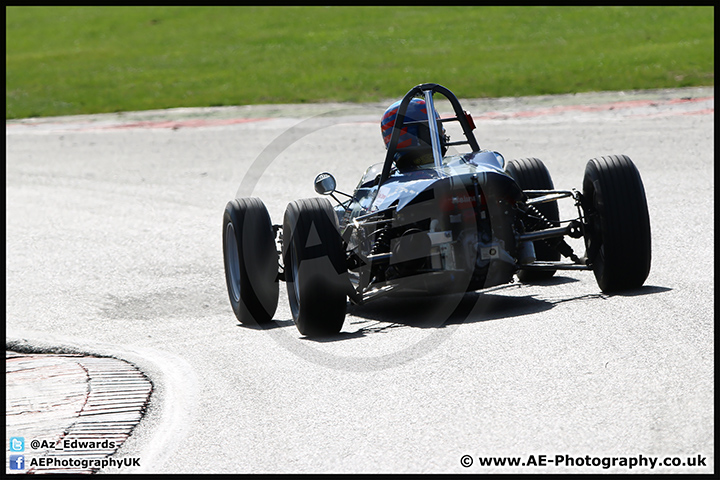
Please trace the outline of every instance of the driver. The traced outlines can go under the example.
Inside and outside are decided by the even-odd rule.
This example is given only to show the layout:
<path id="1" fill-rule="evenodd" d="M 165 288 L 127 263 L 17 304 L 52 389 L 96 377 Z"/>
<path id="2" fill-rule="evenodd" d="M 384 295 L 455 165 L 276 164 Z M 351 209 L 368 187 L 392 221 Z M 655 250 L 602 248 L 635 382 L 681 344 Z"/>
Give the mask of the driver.
<path id="1" fill-rule="evenodd" d="M 406 112 L 404 124 L 399 137 L 394 160 L 398 169 L 403 170 L 426 164 L 433 164 L 433 159 L 429 128 L 427 122 L 428 118 L 425 100 L 417 97 L 411 99 Z M 389 145 L 393 128 L 401 102 L 401 100 L 392 104 L 385 112 L 381 121 L 381 131 L 386 149 Z M 445 134 L 445 130 L 438 120 L 438 129 L 441 133 L 441 150 L 443 157 L 447 150 L 446 144 L 449 139 Z M 408 122 L 425 121 L 422 123 L 407 125 Z M 434 115 L 439 118 L 437 110 Z"/>

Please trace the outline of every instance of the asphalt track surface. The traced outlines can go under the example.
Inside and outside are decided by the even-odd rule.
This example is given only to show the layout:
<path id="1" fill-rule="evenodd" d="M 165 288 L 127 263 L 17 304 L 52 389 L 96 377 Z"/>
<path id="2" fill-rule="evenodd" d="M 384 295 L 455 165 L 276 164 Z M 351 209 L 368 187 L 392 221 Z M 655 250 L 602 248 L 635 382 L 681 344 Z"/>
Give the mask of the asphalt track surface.
<path id="1" fill-rule="evenodd" d="M 103 359 L 137 371 L 151 384 L 149 401 L 134 406 L 141 414 L 117 451 L 79 453 L 138 459 L 139 465 L 117 471 L 157 473 L 552 473 L 714 472 L 714 88 L 464 101 L 476 120 L 479 145 L 501 152 L 508 159 L 535 156 L 546 162 L 557 188 L 580 188 L 586 160 L 607 154 L 626 154 L 636 163 L 644 181 L 651 218 L 654 260 L 644 288 L 616 295 L 601 294 L 590 272 L 561 272 L 541 285 L 515 283 L 453 298 L 387 299 L 351 307 L 340 335 L 316 340 L 302 337 L 292 323 L 284 286 L 271 328 L 242 327 L 233 316 L 227 296 L 222 263 L 221 220 L 225 204 L 236 195 L 261 197 L 278 224 L 289 200 L 315 196 L 311 181 L 322 170 L 334 173 L 340 190 L 351 191 L 366 167 L 385 158 L 378 121 L 386 104 L 258 106 L 175 110 L 28 120 L 6 122 L 6 332 L 8 398 L 36 399 L 53 393 L 45 383 L 52 362 Z M 27 442 L 67 434 L 67 427 L 42 420 L 33 427 L 8 399 L 6 438 L 26 435 Z M 66 373 L 82 392 L 44 403 L 49 420 L 83 413 L 77 405 L 93 377 L 70 366 Z M 489 457 L 518 457 L 520 466 L 481 465 Z M 40 363 L 26 368 L 24 384 L 9 360 Z M 650 464 L 652 458 L 677 465 Z M 560 212 L 574 213 L 569 203 Z"/>

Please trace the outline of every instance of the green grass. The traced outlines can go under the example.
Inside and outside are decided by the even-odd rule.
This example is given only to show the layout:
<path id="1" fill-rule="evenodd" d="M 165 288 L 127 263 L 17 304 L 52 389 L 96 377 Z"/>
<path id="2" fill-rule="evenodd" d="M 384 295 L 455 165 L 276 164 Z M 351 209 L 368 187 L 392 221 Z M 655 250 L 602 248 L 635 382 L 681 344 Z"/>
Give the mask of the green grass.
<path id="1" fill-rule="evenodd" d="M 442 83 L 461 98 L 494 97 L 596 91 L 714 85 L 714 7 L 165 7 L 6 7 L 6 119 L 45 116 L 126 111 L 179 107 L 334 101 L 361 102 L 400 97 L 417 83 L 428 82 Z"/>

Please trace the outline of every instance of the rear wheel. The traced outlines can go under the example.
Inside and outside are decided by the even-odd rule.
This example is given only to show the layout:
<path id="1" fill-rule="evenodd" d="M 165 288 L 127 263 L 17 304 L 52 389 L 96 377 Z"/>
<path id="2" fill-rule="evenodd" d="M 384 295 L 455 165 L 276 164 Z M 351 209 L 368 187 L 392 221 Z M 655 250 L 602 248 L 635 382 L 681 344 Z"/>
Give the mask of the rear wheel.
<path id="1" fill-rule="evenodd" d="M 271 321 L 277 307 L 279 291 L 278 272 L 278 255 L 273 228 L 267 209 L 261 200 L 256 198 L 240 198 L 230 201 L 226 206 L 223 219 L 223 250 L 226 281 L 230 302 L 237 319 L 243 324 L 264 323 Z"/>
<path id="2" fill-rule="evenodd" d="M 598 284 L 603 292 L 609 292 L 637 288 L 643 285 L 649 273 L 651 261 L 651 231 L 645 191 L 640 175 L 635 165 L 626 155 L 616 155 L 591 159 L 586 166 L 583 183 L 583 208 L 585 213 L 586 229 L 585 241 L 588 261 L 592 267 Z"/>
<path id="3" fill-rule="evenodd" d="M 525 158 L 517 160 L 512 160 L 507 163 L 505 170 L 518 184 L 522 190 L 554 190 L 554 185 L 548 169 L 539 158 Z M 559 226 L 559 211 L 557 201 L 532 206 L 537 219 L 525 227 L 528 232 Z M 533 242 L 537 261 L 560 261 L 560 254 L 547 239 Z M 526 270 L 520 269 L 517 273 L 519 280 L 526 283 L 551 278 L 556 270 Z"/>
<path id="4" fill-rule="evenodd" d="M 288 296 L 293 319 L 300 333 L 307 336 L 339 333 L 343 325 L 347 306 L 347 295 L 351 287 L 346 265 L 345 251 L 338 227 L 337 216 L 329 201 L 323 198 L 311 198 L 291 202 L 287 207 L 284 218 L 283 231 L 283 255 Z"/>

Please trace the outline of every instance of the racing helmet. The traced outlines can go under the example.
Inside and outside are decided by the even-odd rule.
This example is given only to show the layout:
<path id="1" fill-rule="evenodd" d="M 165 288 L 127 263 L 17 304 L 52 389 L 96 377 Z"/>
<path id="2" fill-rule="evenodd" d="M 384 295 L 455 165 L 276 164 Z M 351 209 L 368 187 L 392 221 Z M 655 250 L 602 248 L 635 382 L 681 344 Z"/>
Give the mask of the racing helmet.
<path id="1" fill-rule="evenodd" d="M 416 97 L 411 99 L 406 110 L 404 124 L 399 136 L 398 141 L 395 162 L 399 167 L 433 162 L 430 132 L 427 122 L 428 118 L 425 100 Z M 401 102 L 401 99 L 388 107 L 381 119 L 381 131 L 386 149 L 388 148 Z M 438 127 L 440 134 L 442 154 L 444 155 L 447 149 L 446 145 L 447 139 L 444 129 L 438 120 Z M 426 121 L 424 123 L 406 125 L 408 122 Z M 434 117 L 439 118 L 437 110 Z"/>

